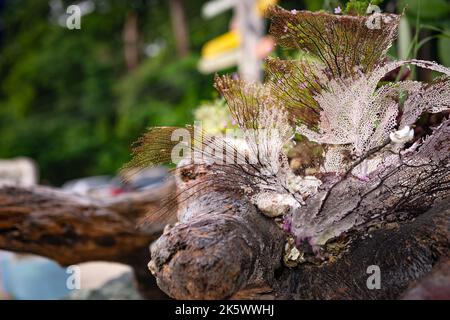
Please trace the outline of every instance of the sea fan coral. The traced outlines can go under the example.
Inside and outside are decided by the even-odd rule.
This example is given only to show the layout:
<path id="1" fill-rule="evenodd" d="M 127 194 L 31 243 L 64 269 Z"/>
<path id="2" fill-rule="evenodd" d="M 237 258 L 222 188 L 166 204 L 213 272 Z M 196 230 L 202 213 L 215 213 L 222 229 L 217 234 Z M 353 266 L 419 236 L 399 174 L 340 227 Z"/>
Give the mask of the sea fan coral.
<path id="1" fill-rule="evenodd" d="M 370 16 L 339 16 L 321 12 L 287 11 L 275 6 L 267 12 L 272 21 L 271 32 L 281 46 L 302 50 L 307 53 L 309 59 L 293 60 L 267 59 L 267 76 L 265 84 L 251 84 L 225 76 L 216 78 L 215 86 L 225 99 L 234 120 L 242 131 L 236 137 L 210 136 L 202 132 L 185 142 L 189 152 L 175 172 L 179 177 L 187 164 L 206 168 L 205 178 L 198 185 L 172 197 L 181 203 L 190 197 L 199 197 L 212 190 L 234 190 L 250 200 L 264 214 L 270 217 L 285 216 L 284 228 L 290 235 L 299 249 L 307 245 L 317 253 L 329 241 L 351 230 L 369 227 L 387 220 L 406 219 L 398 213 L 409 212 L 409 219 L 419 214 L 439 200 L 450 197 L 450 120 L 445 119 L 424 138 L 415 136 L 413 127 L 423 114 L 446 112 L 450 109 L 450 70 L 433 62 L 414 60 L 389 62 L 386 53 L 396 36 L 400 16 L 389 14 L 380 15 L 379 29 L 369 26 Z M 170 137 L 175 128 L 157 128 L 150 131 L 139 141 L 131 167 L 141 167 L 167 161 L 176 142 Z M 323 152 L 319 168 L 309 171 L 305 167 L 301 175 L 295 175 L 288 162 L 286 146 L 293 141 L 295 131 L 307 143 L 316 143 Z M 389 73 L 405 65 L 413 65 L 443 73 L 429 84 L 408 80 L 381 85 L 381 80 Z M 306 153 L 315 148 L 304 148 Z"/>

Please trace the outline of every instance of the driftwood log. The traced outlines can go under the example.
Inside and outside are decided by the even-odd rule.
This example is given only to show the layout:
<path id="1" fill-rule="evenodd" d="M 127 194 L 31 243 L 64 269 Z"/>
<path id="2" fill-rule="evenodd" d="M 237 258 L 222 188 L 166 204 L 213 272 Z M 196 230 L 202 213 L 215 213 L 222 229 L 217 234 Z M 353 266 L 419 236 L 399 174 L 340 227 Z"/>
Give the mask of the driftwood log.
<path id="1" fill-rule="evenodd" d="M 166 297 L 157 287 L 154 279 L 149 273 L 145 263 L 149 258 L 149 244 L 161 235 L 164 225 L 153 225 L 152 230 L 142 230 L 137 227 L 139 220 L 143 218 L 148 211 L 159 206 L 159 202 L 174 187 L 173 180 L 166 184 L 148 191 L 124 194 L 108 201 L 103 201 L 68 194 L 59 190 L 45 187 L 24 188 L 8 187 L 0 188 L 0 249 L 24 253 L 31 253 L 47 257 L 54 260 L 64 266 L 91 261 L 107 261 L 128 264 L 133 268 L 140 292 L 147 298 L 162 298 Z"/>
<path id="2" fill-rule="evenodd" d="M 450 279 L 448 271 L 450 246 L 450 203 L 448 199 L 413 220 L 398 224 L 387 225 L 380 229 L 356 235 L 339 258 L 321 265 L 304 264 L 294 268 L 285 267 L 282 262 L 285 234 L 272 220 L 265 217 L 241 195 L 211 188 L 207 188 L 179 205 L 178 216 L 179 222 L 166 230 L 152 246 L 150 268 L 160 288 L 171 297 L 179 299 L 261 298 L 276 299 L 310 299 L 449 298 Z M 155 287 L 155 280 L 147 270 L 148 245 L 161 235 L 164 225 L 152 225 L 151 229 L 143 230 L 135 227 L 147 211 L 158 207 L 160 200 L 174 188 L 173 182 L 148 192 L 125 195 L 109 201 L 101 201 L 70 195 L 54 189 L 39 187 L 30 189 L 12 188 L 0 188 L 0 249 L 37 254 L 51 258 L 63 265 L 99 260 L 125 263 L 133 267 L 140 290 L 148 298 L 163 298 L 167 297 Z M 206 167 L 187 168 L 179 187 L 194 192 L 199 180 L 209 173 Z M 369 265 L 378 265 L 381 271 L 381 289 L 369 290 L 365 284 L 369 276 L 366 272 Z"/>
<path id="3" fill-rule="evenodd" d="M 151 247 L 152 261 L 148 264 L 161 289 L 173 298 L 183 299 L 260 298 L 283 299 L 396 299 L 401 297 L 409 287 L 421 286 L 438 281 L 441 288 L 450 288 L 450 279 L 437 272 L 432 273 L 426 278 L 435 265 L 448 265 L 450 248 L 450 203 L 449 198 L 413 220 L 398 224 L 388 224 L 375 230 L 354 235 L 352 241 L 338 259 L 320 265 L 304 264 L 292 269 L 281 265 L 285 235 L 275 223 L 258 212 L 251 204 L 238 194 L 210 190 L 199 190 L 196 196 L 180 205 L 178 214 L 179 222 L 161 236 Z M 184 177 L 180 187 L 193 193 L 201 181 L 208 173 L 208 168 L 193 167 L 184 169 L 179 176 Z M 381 288 L 369 290 L 367 286 L 368 277 L 367 268 L 372 265 L 379 266 L 381 273 Z M 424 277 L 425 284 L 418 283 Z"/>

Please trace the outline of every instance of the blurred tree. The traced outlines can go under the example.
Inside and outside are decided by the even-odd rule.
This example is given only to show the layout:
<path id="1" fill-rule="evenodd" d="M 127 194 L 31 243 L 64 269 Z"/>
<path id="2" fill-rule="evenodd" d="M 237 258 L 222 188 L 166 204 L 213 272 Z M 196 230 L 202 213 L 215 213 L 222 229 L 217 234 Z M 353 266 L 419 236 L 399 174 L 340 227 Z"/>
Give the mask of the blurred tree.
<path id="1" fill-rule="evenodd" d="M 184 5 L 183 0 L 169 0 L 170 7 L 170 11 L 175 38 L 176 40 L 178 53 L 180 57 L 186 56 L 189 52 L 189 39 L 187 21 L 186 21 Z"/>
<path id="2" fill-rule="evenodd" d="M 168 3 L 162 0 L 138 0 L 126 1 L 112 0 L 80 1 L 94 10 L 82 16 L 81 30 L 68 30 L 65 26 L 65 10 L 73 1 L 17 0 L 4 0 L 0 15 L 0 49 L 0 158 L 9 158 L 21 155 L 35 158 L 39 164 L 44 183 L 60 184 L 69 179 L 96 174 L 115 174 L 118 168 L 128 160 L 130 145 L 147 126 L 164 123 L 182 125 L 192 121 L 192 111 L 202 100 L 211 98 L 213 91 L 211 77 L 200 76 L 196 70 L 197 56 L 189 55 L 182 59 L 177 56 L 176 43 L 170 21 L 170 13 Z M 205 40 L 216 36 L 227 30 L 229 17 L 225 15 L 211 21 L 204 21 L 199 14 L 203 1 L 185 1 L 185 13 L 189 20 L 189 33 L 193 52 L 198 52 Z"/>
<path id="3" fill-rule="evenodd" d="M 137 68 L 139 60 L 139 41 L 138 18 L 136 12 L 132 9 L 127 15 L 124 26 L 123 32 L 124 54 L 126 64 L 129 71 L 133 71 Z"/>

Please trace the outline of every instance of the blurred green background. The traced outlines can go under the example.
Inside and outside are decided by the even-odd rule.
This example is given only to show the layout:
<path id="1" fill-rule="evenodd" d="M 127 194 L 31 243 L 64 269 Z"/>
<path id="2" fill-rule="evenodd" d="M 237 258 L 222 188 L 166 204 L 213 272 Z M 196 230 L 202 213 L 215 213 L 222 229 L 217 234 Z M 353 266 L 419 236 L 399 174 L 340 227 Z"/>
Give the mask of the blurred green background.
<path id="1" fill-rule="evenodd" d="M 174 13 L 173 1 L 161 0 L 112 0 L 78 1 L 85 4 L 89 10 L 82 18 L 81 30 L 68 30 L 60 19 L 66 8 L 76 2 L 55 0 L 0 0 L 0 158 L 26 156 L 35 159 L 40 169 L 41 183 L 59 185 L 70 179 L 92 175 L 115 174 L 122 165 L 129 160 L 130 146 L 149 125 L 184 125 L 193 121 L 194 109 L 206 100 L 214 99 L 217 95 L 212 86 L 212 75 L 206 76 L 196 71 L 202 44 L 228 31 L 231 11 L 208 20 L 201 17 L 201 7 L 207 1 L 195 0 L 181 0 L 186 21 L 185 45 L 180 46 L 171 23 Z M 425 58 L 450 66 L 450 5 L 448 0 L 383 1 L 382 7 L 385 11 L 401 13 L 407 5 L 406 14 L 400 33 L 400 43 L 390 52 L 394 56 Z M 339 5 L 345 7 L 344 1 L 293 0 L 279 2 L 286 8 L 321 10 L 332 10 Z M 370 1 L 350 1 L 353 6 Z M 425 73 L 416 77 L 428 77 Z"/>

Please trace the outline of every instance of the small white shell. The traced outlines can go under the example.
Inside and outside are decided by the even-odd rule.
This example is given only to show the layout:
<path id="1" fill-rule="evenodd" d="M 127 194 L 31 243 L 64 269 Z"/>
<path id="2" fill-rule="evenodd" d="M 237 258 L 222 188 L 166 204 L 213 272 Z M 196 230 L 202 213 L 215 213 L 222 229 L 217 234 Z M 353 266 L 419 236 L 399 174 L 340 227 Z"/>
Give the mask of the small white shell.
<path id="1" fill-rule="evenodd" d="M 399 144 L 403 144 L 410 141 L 414 138 L 414 130 L 409 127 L 410 126 L 405 126 L 403 129 L 393 132 L 390 134 L 390 138 L 393 143 Z"/>

